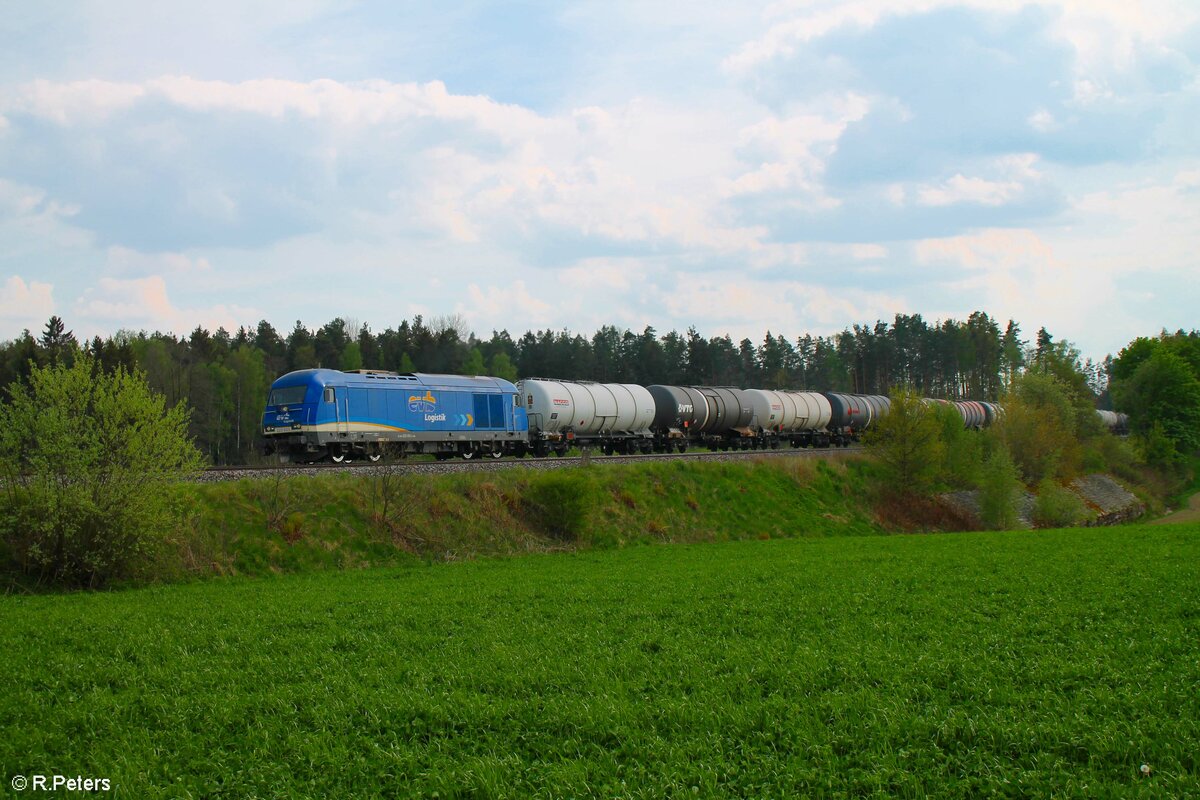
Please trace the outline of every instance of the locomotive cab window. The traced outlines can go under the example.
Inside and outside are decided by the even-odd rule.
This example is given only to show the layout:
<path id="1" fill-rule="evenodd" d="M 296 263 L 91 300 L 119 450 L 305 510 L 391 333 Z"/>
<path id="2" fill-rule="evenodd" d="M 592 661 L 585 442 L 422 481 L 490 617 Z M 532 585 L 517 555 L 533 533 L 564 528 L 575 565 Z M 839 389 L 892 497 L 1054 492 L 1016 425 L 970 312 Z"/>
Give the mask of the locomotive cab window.
<path id="1" fill-rule="evenodd" d="M 335 391 L 333 387 L 326 387 L 324 391 L 324 401 L 328 403 L 334 402 L 335 398 Z"/>
<path id="2" fill-rule="evenodd" d="M 307 387 L 303 386 L 291 386 L 272 390 L 267 404 L 271 406 L 298 405 L 304 402 Z"/>

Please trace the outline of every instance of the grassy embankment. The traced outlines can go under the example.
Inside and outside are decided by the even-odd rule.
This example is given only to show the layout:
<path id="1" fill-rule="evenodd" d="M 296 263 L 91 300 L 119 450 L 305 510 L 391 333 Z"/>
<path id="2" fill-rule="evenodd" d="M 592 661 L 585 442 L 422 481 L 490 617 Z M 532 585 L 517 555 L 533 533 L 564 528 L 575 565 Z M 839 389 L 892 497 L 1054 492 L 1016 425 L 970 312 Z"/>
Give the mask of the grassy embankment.
<path id="1" fill-rule="evenodd" d="M 515 797 L 988 796 L 1195 797 L 1200 789 L 1200 528 L 1196 525 L 936 536 L 807 538 L 622 549 L 362 571 L 330 571 L 253 580 L 218 580 L 121 592 L 1 598 L 0 764 L 5 775 L 62 774 L 110 778 L 121 797 L 372 796 Z M 693 491 L 664 481 L 661 492 Z"/>
<path id="2" fill-rule="evenodd" d="M 496 472 L 402 476 L 381 472 L 288 479 L 273 478 L 181 487 L 180 501 L 188 512 L 185 527 L 171 542 L 164 559 L 151 569 L 150 579 L 210 574 L 258 575 L 319 569 L 376 566 L 571 549 L 604 549 L 632 544 L 880 533 L 864 489 L 872 464 L 858 460 L 817 461 L 791 458 L 743 462 L 612 464 L 550 471 L 515 468 Z"/>

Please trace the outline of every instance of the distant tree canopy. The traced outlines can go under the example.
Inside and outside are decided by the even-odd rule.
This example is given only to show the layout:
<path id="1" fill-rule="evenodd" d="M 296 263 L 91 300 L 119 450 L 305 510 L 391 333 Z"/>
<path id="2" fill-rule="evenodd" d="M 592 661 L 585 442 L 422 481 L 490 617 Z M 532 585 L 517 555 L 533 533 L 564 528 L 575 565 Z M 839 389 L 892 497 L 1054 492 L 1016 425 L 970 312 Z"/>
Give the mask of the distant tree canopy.
<path id="1" fill-rule="evenodd" d="M 165 396 L 169 407 L 184 401 L 193 409 L 189 431 L 207 457 L 215 463 L 245 462 L 257 449 L 259 421 L 270 382 L 288 371 L 312 367 L 490 374 L 513 380 L 523 377 L 551 377 L 576 380 L 811 389 L 886 394 L 901 388 L 929 398 L 998 400 L 1015 377 L 1027 371 L 1048 372 L 1069 384 L 1079 411 L 1107 401 L 1107 370 L 1090 362 L 1079 364 L 1079 353 L 1041 328 L 1033 348 L 1022 337 L 1021 327 L 1012 320 L 1003 326 L 981 311 L 963 320 L 926 321 L 920 314 L 896 315 L 893 321 L 853 326 L 829 337 L 805 334 L 792 338 L 772 329 L 757 341 L 720 336 L 705 337 L 695 329 L 662 333 L 648 326 L 639 333 L 606 324 L 590 336 L 565 330 L 527 331 L 515 337 L 504 329 L 482 339 L 469 331 L 461 317 L 415 318 L 378 331 L 353 319 L 337 318 L 313 330 L 298 320 L 285 335 L 264 319 L 254 327 L 211 332 L 198 327 L 187 335 L 120 331 L 108 338 L 78 343 L 61 318 L 53 317 L 39 337 L 29 333 L 0 345 L 0 387 L 28 376 L 32 366 L 68 362 L 78 354 L 88 354 L 106 370 L 140 368 L 152 388 Z"/>

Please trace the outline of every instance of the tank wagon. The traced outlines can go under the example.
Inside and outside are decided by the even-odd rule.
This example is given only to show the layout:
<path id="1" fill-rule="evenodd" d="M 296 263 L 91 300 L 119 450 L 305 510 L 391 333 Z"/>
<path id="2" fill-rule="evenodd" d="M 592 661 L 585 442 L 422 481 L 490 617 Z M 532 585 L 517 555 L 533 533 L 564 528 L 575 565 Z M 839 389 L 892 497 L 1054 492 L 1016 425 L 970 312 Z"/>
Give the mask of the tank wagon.
<path id="1" fill-rule="evenodd" d="M 1128 433 L 1128 415 L 1122 413 L 1105 410 L 1098 410 L 1097 413 L 1103 425 L 1111 432 L 1118 435 L 1123 435 Z"/>
<path id="2" fill-rule="evenodd" d="M 499 378 L 414 373 L 408 374 L 363 370 L 346 372 L 324 369 L 310 369 L 287 373 L 272 384 L 262 422 L 267 451 L 289 460 L 307 460 L 327 456 L 336 463 L 358 457 L 375 461 L 389 451 L 397 455 L 427 453 L 442 458 L 523 454 L 528 445 L 528 421 L 514 384 Z"/>
<path id="3" fill-rule="evenodd" d="M 516 387 L 528 420 L 530 448 L 534 455 L 543 456 L 551 452 L 561 455 L 572 445 L 598 447 L 606 454 L 620 453 L 651 452 L 655 444 L 651 427 L 656 414 L 655 400 L 647 389 L 639 385 L 548 380 L 537 378 L 519 381 Z"/>
<path id="4" fill-rule="evenodd" d="M 515 384 L 496 377 L 313 369 L 290 372 L 273 382 L 262 422 L 267 451 L 288 460 L 377 460 L 385 455 L 431 454 L 439 458 L 563 455 L 572 446 L 616 453 L 684 452 L 691 447 L 730 450 L 847 446 L 890 411 L 890 399 L 877 395 L 704 386 L 641 385 L 529 378 Z M 983 428 L 1002 417 L 1003 408 L 990 402 L 925 400 L 955 407 L 967 428 Z M 1120 430 L 1127 418 L 1112 412 L 1098 412 L 1109 429 Z"/>

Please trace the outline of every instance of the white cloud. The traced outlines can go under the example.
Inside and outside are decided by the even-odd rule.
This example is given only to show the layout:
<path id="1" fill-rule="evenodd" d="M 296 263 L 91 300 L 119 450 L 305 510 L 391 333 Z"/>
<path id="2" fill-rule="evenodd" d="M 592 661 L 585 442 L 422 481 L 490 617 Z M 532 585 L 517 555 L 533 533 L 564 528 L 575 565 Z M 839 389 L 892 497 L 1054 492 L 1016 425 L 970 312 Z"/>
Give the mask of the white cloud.
<path id="1" fill-rule="evenodd" d="M 922 205 L 935 207 L 966 203 L 988 206 L 1001 206 L 1022 198 L 1031 186 L 1042 179 L 1042 174 L 1037 168 L 1037 155 L 1025 153 L 1006 156 L 992 160 L 984 167 L 1001 179 L 991 179 L 959 173 L 938 184 L 921 184 L 916 187 L 917 202 Z"/>
<path id="2" fill-rule="evenodd" d="M 958 174 L 939 185 L 922 185 L 917 188 L 918 203 L 928 206 L 944 206 L 960 203 L 974 203 L 991 206 L 998 206 L 1012 201 L 1021 193 L 1022 185 L 1015 181 L 997 182 Z"/>
<path id="3" fill-rule="evenodd" d="M 19 276 L 14 275 L 7 278 L 0 288 L 0 320 L 4 320 L 0 327 L 0 337 L 10 337 L 18 335 L 22 329 L 28 328 L 36 335 L 43 323 L 54 313 L 53 285 L 32 280 L 28 283 Z"/>
<path id="4" fill-rule="evenodd" d="M 182 275 L 212 271 L 212 265 L 206 257 L 192 257 L 182 253 L 145 253 L 121 246 L 111 246 L 107 249 L 105 264 L 107 272 L 118 275 L 177 274 Z"/>
<path id="5" fill-rule="evenodd" d="M 1058 129 L 1061 127 L 1052 113 L 1045 109 L 1040 109 L 1029 117 L 1027 121 L 1031 128 L 1040 133 L 1047 133 Z"/>
<path id="6" fill-rule="evenodd" d="M 156 330 L 184 335 L 199 325 L 213 332 L 220 326 L 232 332 L 242 325 L 251 325 L 262 316 L 256 309 L 232 305 L 219 304 L 204 308 L 178 308 L 169 299 L 166 281 L 160 274 L 133 279 L 100 278 L 96 285 L 85 290 L 73 305 L 73 313 L 82 323 L 79 327 L 107 335 L 117 328 Z"/>
<path id="7" fill-rule="evenodd" d="M 141 85 L 93 79 L 67 82 L 55 82 L 39 79 L 0 96 L 0 110 L 34 115 L 65 125 L 99 121 L 116 112 L 130 108 L 147 95 L 145 90 Z"/>
<path id="8" fill-rule="evenodd" d="M 467 285 L 467 302 L 458 304 L 455 308 L 455 313 L 462 314 L 472 325 L 481 326 L 480 330 L 492 328 L 501 329 L 510 326 L 513 319 L 520 319 L 524 325 L 530 328 L 553 323 L 553 305 L 530 293 L 523 280 L 515 280 L 511 286 L 501 287 L 490 285 L 485 289 L 474 283 Z"/>
<path id="9" fill-rule="evenodd" d="M 1055 9 L 1054 31 L 1069 43 L 1078 56 L 1077 68 L 1081 74 L 1127 69 L 1134 64 L 1138 43 L 1158 43 L 1168 40 L 1200 19 L 1200 12 L 1195 5 L 1169 0 L 1051 0 L 1044 5 Z M 906 16 L 926 13 L 942 8 L 971 8 L 979 11 L 1015 13 L 1028 5 L 1027 0 L 797 0 L 771 5 L 768 16 L 782 20 L 773 24 L 759 37 L 744 44 L 722 62 L 725 69 L 736 74 L 748 73 L 773 60 L 789 58 L 808 42 L 849 27 L 870 29 L 887 16 Z"/>
<path id="10" fill-rule="evenodd" d="M 1087 329 L 1100 309 L 1113 309 L 1118 294 L 1112 276 L 1096 270 L 1093 265 L 1063 258 L 1054 247 L 1035 232 L 1027 229 L 992 229 L 973 234 L 918 242 L 913 247 L 917 262 L 923 264 L 948 264 L 964 267 L 964 272 L 949 284 L 950 291 L 964 296 L 986 298 L 986 307 L 996 317 L 1026 320 L 1030 324 L 1052 324 L 1060 330 L 1079 331 Z M 1108 324 L 1115 323 L 1116 312 L 1109 312 Z"/>

